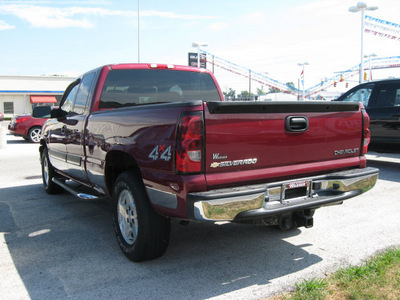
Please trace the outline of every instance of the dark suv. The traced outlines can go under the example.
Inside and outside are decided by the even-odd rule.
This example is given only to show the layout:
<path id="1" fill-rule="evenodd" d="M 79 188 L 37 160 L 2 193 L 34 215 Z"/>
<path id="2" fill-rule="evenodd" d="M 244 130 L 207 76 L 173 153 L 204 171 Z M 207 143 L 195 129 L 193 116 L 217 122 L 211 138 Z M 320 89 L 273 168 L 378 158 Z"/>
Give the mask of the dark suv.
<path id="1" fill-rule="evenodd" d="M 386 80 L 374 81 L 361 84 L 351 89 L 334 101 L 354 101 L 363 103 L 370 118 L 370 128 L 372 138 L 370 146 L 370 149 L 378 149 L 382 147 L 389 148 L 400 152 L 400 79 L 388 79 Z"/>

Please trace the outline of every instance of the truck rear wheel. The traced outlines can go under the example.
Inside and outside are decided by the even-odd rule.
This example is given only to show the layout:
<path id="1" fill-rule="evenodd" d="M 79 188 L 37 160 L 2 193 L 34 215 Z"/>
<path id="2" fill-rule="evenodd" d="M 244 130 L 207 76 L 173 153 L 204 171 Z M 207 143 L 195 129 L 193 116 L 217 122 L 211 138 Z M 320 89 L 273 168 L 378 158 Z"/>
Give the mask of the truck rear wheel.
<path id="1" fill-rule="evenodd" d="M 47 148 L 44 148 L 41 154 L 41 162 L 42 176 L 43 184 L 45 191 L 49 194 L 58 194 L 63 192 L 63 188 L 53 182 L 52 179 L 55 175 L 55 172 L 52 165 L 51 164 L 48 157 L 48 152 Z"/>
<path id="2" fill-rule="evenodd" d="M 168 246 L 170 234 L 170 220 L 156 213 L 151 206 L 142 183 L 133 172 L 128 171 L 119 175 L 115 183 L 113 190 L 113 213 L 114 229 L 118 243 L 125 256 L 132 261 L 137 262 L 149 260 L 157 258 L 164 254 Z"/>

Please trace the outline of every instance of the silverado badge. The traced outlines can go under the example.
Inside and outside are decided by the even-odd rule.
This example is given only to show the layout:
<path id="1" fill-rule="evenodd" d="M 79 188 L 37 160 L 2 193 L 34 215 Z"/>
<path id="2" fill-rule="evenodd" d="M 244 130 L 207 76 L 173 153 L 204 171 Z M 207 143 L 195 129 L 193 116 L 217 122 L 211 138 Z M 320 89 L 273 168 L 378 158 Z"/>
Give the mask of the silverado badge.
<path id="1" fill-rule="evenodd" d="M 249 158 L 251 159 L 247 159 L 230 161 L 215 162 L 211 163 L 210 167 L 212 168 L 225 167 L 237 166 L 242 165 L 252 165 L 257 163 L 257 158 Z"/>

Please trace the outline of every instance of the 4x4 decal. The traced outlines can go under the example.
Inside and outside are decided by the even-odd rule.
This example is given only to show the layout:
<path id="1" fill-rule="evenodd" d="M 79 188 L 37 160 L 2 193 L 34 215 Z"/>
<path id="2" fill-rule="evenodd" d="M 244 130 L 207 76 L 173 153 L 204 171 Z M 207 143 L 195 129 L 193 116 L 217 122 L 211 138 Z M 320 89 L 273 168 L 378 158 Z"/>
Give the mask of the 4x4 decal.
<path id="1" fill-rule="evenodd" d="M 148 157 L 155 161 L 156 160 L 161 159 L 165 161 L 170 161 L 170 160 L 172 156 L 171 150 L 171 146 L 169 146 L 166 148 L 165 149 L 166 145 L 157 145 L 151 152 Z"/>

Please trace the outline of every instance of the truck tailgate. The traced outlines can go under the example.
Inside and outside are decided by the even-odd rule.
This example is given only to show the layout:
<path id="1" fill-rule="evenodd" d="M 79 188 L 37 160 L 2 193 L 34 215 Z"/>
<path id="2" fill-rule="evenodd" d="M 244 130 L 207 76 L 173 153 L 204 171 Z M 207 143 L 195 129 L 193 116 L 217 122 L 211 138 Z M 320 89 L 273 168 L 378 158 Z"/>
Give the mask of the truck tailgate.
<path id="1" fill-rule="evenodd" d="M 205 118 L 206 158 L 205 169 L 208 176 L 208 184 L 213 185 L 217 174 L 221 178 L 225 172 L 237 172 L 238 180 L 246 173 L 237 171 L 249 171 L 261 173 L 265 173 L 282 168 L 292 168 L 292 174 L 307 173 L 300 168 L 317 163 L 321 166 L 325 164 L 327 169 L 333 169 L 336 161 L 346 160 L 354 165 L 359 162 L 360 151 L 362 140 L 363 117 L 358 103 L 309 102 L 205 102 L 204 107 Z"/>

